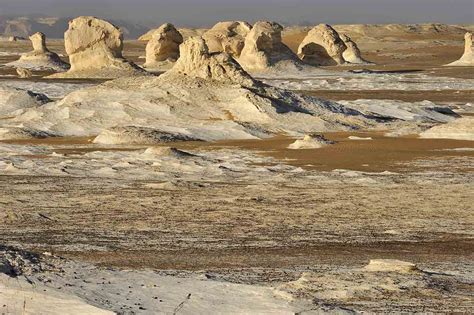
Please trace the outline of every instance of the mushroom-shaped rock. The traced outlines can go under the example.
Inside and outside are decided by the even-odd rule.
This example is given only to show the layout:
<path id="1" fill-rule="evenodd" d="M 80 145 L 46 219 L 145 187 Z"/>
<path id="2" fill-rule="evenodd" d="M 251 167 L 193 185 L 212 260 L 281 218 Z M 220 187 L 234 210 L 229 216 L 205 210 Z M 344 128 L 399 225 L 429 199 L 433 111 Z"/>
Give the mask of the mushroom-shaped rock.
<path id="1" fill-rule="evenodd" d="M 224 22 L 220 22 L 213 26 L 212 28 L 202 35 L 211 53 L 220 52 L 226 52 L 235 58 L 239 57 L 244 46 L 245 39 L 252 27 L 249 23 L 240 21 L 226 21 Z"/>
<path id="2" fill-rule="evenodd" d="M 298 49 L 298 55 L 300 59 L 309 64 L 324 66 L 338 65 L 346 63 L 343 57 L 343 53 L 346 49 L 346 46 L 343 41 L 339 36 L 339 35 L 330 25 L 324 24 L 320 24 L 309 31 Z"/>
<path id="3" fill-rule="evenodd" d="M 51 76 L 49 77 L 80 78 L 111 78 L 120 77 L 128 75 L 140 75 L 145 73 L 141 68 L 123 58 L 122 54 L 123 44 L 123 34 L 117 27 L 106 21 L 93 17 L 82 16 L 74 19 L 69 22 L 69 27 L 64 36 L 66 51 L 70 58 L 71 68 L 68 72 Z"/>
<path id="4" fill-rule="evenodd" d="M 175 62 L 179 57 L 179 45 L 183 43 L 183 38 L 179 31 L 170 23 L 167 23 L 160 26 L 148 43 L 146 47 L 146 62 L 144 67 L 149 68 L 159 68 L 165 66 L 167 64 Z"/>
<path id="5" fill-rule="evenodd" d="M 57 54 L 48 50 L 46 46 L 46 39 L 44 33 L 38 32 L 29 37 L 33 47 L 33 51 L 25 53 L 21 56 L 19 60 L 6 64 L 9 66 L 33 70 L 43 70 L 66 71 L 69 67 L 68 63 L 63 62 Z"/>
<path id="6" fill-rule="evenodd" d="M 371 63 L 367 61 L 362 58 L 361 53 L 357 45 L 350 37 L 345 34 L 341 34 L 340 37 L 346 46 L 346 48 L 343 53 L 343 57 L 345 61 L 354 64 L 369 64 Z"/>
<path id="7" fill-rule="evenodd" d="M 469 32 L 467 32 L 464 37 L 465 41 L 465 48 L 464 53 L 460 59 L 447 65 L 448 66 L 474 66 L 474 57 L 473 38 L 473 34 Z"/>
<path id="8" fill-rule="evenodd" d="M 261 21 L 256 23 L 248 34 L 245 39 L 245 44 L 238 61 L 246 71 L 253 72 L 263 72 L 274 67 L 279 63 L 284 62 L 289 62 L 292 64 L 299 64 L 298 58 L 286 45 L 282 43 L 282 38 L 281 33 L 283 28 L 279 23 L 265 21 Z"/>
<path id="9" fill-rule="evenodd" d="M 225 53 L 215 54 L 210 54 L 207 46 L 204 40 L 199 37 L 191 37 L 184 42 L 180 47 L 180 57 L 171 70 L 170 70 L 163 75 L 164 77 L 180 75 L 184 75 L 188 77 L 214 80 L 229 83 L 235 83 L 247 86 L 252 86 L 255 82 L 251 76 L 243 70 L 240 66 L 232 57 Z"/>

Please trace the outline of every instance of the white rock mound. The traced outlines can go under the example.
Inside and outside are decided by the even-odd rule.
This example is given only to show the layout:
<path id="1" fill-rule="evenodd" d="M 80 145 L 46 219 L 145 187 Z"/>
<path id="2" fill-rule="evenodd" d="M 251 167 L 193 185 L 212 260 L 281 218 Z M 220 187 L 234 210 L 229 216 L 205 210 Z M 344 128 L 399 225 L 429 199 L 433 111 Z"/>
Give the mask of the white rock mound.
<path id="1" fill-rule="evenodd" d="M 239 57 L 245 44 L 245 39 L 249 32 L 251 31 L 252 27 L 249 23 L 240 21 L 227 21 L 223 22 L 220 22 L 215 25 L 209 30 L 202 35 L 203 38 L 206 42 L 210 53 L 225 52 L 235 58 Z"/>
<path id="2" fill-rule="evenodd" d="M 473 34 L 469 32 L 467 32 L 464 37 L 465 41 L 465 48 L 464 53 L 460 59 L 447 65 L 448 66 L 474 66 L 474 55 L 473 38 Z"/>
<path id="3" fill-rule="evenodd" d="M 324 147 L 336 143 L 332 141 L 331 141 L 320 135 L 305 135 L 303 139 L 301 140 L 297 140 L 293 143 L 288 146 L 288 149 L 316 149 Z"/>
<path id="4" fill-rule="evenodd" d="M 183 42 L 183 38 L 179 31 L 170 23 L 166 23 L 159 27 L 146 46 L 146 61 L 144 65 L 145 68 L 163 68 L 170 67 L 179 57 L 179 47 Z"/>
<path id="5" fill-rule="evenodd" d="M 394 259 L 374 259 L 370 260 L 369 264 L 365 266 L 365 270 L 375 272 L 396 272 L 405 273 L 414 272 L 418 272 L 419 270 L 415 264 L 408 262 L 398 260 Z"/>
<path id="6" fill-rule="evenodd" d="M 30 91 L 24 90 L 8 87 L 0 86 L 0 116 L 6 116 L 14 114 L 16 111 L 39 106 L 51 101 L 45 95 L 41 94 L 34 93 Z"/>
<path id="7" fill-rule="evenodd" d="M 46 46 L 46 39 L 44 33 L 38 32 L 29 37 L 33 47 L 33 51 L 22 54 L 19 60 L 6 64 L 7 66 L 32 70 L 44 70 L 65 71 L 69 68 L 69 64 L 63 62 L 57 54 L 48 50 Z"/>
<path id="8" fill-rule="evenodd" d="M 283 27 L 275 22 L 261 21 L 254 24 L 252 29 L 245 38 L 244 46 L 238 59 L 239 64 L 247 71 L 253 73 L 258 73 L 267 72 L 273 70 L 296 70 L 301 69 L 302 65 L 297 56 L 283 43 L 281 34 Z"/>
<path id="9" fill-rule="evenodd" d="M 346 48 L 343 53 L 343 59 L 347 62 L 354 64 L 371 64 L 371 62 L 369 62 L 362 58 L 361 53 L 357 45 L 350 37 L 345 34 L 341 34 L 340 36 L 341 40 L 345 43 Z"/>
<path id="10" fill-rule="evenodd" d="M 343 55 L 344 52 L 347 48 L 345 44 L 336 31 L 328 24 L 320 24 L 309 31 L 307 35 L 298 48 L 298 55 L 302 61 L 311 65 L 324 66 L 343 65 L 345 62 Z"/>
<path id="11" fill-rule="evenodd" d="M 93 143 L 104 144 L 154 144 L 181 141 L 198 141 L 199 139 L 193 137 L 168 130 L 162 130 L 154 128 L 131 126 L 126 126 L 124 127 L 115 127 L 102 131 L 93 141 Z"/>
<path id="12" fill-rule="evenodd" d="M 474 141 L 474 117 L 465 117 L 456 119 L 448 123 L 436 126 L 429 129 L 421 133 L 420 136 L 422 138 L 429 138 L 448 139 L 465 140 L 469 140 Z"/>
<path id="13" fill-rule="evenodd" d="M 71 67 L 69 71 L 49 76 L 51 78 L 113 78 L 126 76 L 143 75 L 145 71 L 122 57 L 123 42 L 123 34 L 117 27 L 106 21 L 94 17 L 82 16 L 69 21 L 69 27 L 64 36 L 66 52 L 69 56 Z"/>
<path id="14" fill-rule="evenodd" d="M 250 75 L 246 73 L 234 59 L 226 53 L 212 54 L 209 51 L 205 41 L 201 38 L 197 37 L 191 37 L 180 46 L 180 57 L 172 69 L 162 76 L 166 78 L 177 76 L 186 76 L 190 78 L 196 78 L 205 79 L 229 83 L 236 83 L 248 86 L 254 85 L 254 81 Z"/>

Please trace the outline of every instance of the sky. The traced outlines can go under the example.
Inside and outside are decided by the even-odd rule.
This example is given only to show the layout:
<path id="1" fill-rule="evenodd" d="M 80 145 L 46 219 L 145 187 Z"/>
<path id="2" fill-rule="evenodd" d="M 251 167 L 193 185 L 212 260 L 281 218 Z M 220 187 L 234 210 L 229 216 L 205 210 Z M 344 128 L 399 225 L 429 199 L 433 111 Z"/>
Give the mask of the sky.
<path id="1" fill-rule="evenodd" d="M 216 21 L 229 20 L 245 20 L 251 22 L 258 20 L 272 20 L 286 24 L 295 24 L 344 23 L 348 24 L 357 23 L 412 23 L 433 22 L 457 24 L 474 23 L 474 0 L 231 0 L 77 0 L 0 0 L 0 15 L 33 15 L 37 14 L 50 16 L 73 17 L 80 15 L 91 15 L 107 19 L 119 19 L 137 23 L 158 25 L 165 22 L 169 22 L 183 26 L 212 26 Z"/>

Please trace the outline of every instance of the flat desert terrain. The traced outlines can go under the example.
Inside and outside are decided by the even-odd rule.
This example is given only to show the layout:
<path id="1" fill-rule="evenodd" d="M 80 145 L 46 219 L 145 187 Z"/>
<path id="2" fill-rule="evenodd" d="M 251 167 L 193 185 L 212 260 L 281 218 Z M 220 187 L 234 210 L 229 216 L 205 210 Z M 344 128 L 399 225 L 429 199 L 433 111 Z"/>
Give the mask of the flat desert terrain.
<path id="1" fill-rule="evenodd" d="M 355 125 L 359 128 L 329 128 L 316 133 L 331 144 L 318 148 L 289 149 L 302 136 L 300 131 L 286 132 L 286 121 L 268 133 L 252 126 L 255 137 L 216 137 L 207 128 L 201 138 L 159 143 L 99 143 L 91 134 L 2 139 L 2 129 L 26 125 L 11 114 L 0 114 L 0 211 L 0 263 L 8 261 L 17 278 L 0 275 L 0 314 L 20 314 L 30 308 L 45 313 L 41 301 L 54 306 L 55 315 L 66 309 L 84 314 L 207 314 L 318 314 L 322 312 L 347 313 L 470 313 L 473 308 L 474 258 L 474 125 L 470 125 L 471 139 L 427 138 L 419 136 L 431 127 L 474 116 L 474 67 L 443 67 L 462 56 L 464 32 L 473 26 L 455 26 L 440 30 L 424 26 L 410 32 L 403 26 L 334 26 L 336 31 L 347 33 L 358 45 L 364 58 L 376 64 L 319 67 L 317 74 L 284 73 L 254 76 L 272 88 L 284 89 L 299 97 L 337 104 L 364 112 L 365 118 L 377 120 L 366 124 L 350 119 L 337 122 L 344 126 Z M 115 98 L 122 88 L 101 79 L 53 79 L 44 77 L 54 71 L 34 71 L 31 78 L 19 79 L 14 68 L 0 67 L 0 85 L 44 94 L 60 106 L 50 111 L 59 113 L 67 105 L 67 113 L 59 117 L 74 130 L 85 130 L 72 107 L 81 108 L 79 97 L 67 104 L 67 96 L 103 85 L 116 89 L 101 117 L 93 115 L 94 100 L 82 113 L 94 121 L 89 130 L 112 119 Z M 31 50 L 30 41 L 0 42 L 0 65 L 17 60 L 20 54 Z M 143 65 L 146 41 L 125 41 L 123 56 L 139 65 Z M 310 28 L 287 27 L 283 32 L 283 41 L 294 53 Z M 210 125 L 237 122 L 241 113 L 233 108 L 207 119 Z M 47 39 L 48 48 L 67 61 L 63 40 Z M 21 113 L 36 124 L 48 114 Z M 372 272 L 379 264 L 388 264 L 388 271 Z M 113 119 L 129 121 L 130 111 Z M 398 261 L 414 264 L 409 271 L 396 269 L 409 267 Z M 189 104 L 200 101 L 188 95 Z"/>

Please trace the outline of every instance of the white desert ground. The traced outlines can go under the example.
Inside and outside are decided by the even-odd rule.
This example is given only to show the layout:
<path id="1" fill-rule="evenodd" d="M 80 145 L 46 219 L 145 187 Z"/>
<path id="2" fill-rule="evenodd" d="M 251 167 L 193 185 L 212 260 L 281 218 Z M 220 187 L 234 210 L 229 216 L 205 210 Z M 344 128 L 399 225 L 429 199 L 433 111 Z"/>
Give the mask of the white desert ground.
<path id="1" fill-rule="evenodd" d="M 222 22 L 210 29 L 184 29 L 167 24 L 135 40 L 122 41 L 121 32 L 110 23 L 87 16 L 71 21 L 64 39 L 45 39 L 43 33 L 32 33 L 31 40 L 0 38 L 0 314 L 245 314 L 470 313 L 474 307 L 474 64 L 472 46 L 472 25 L 417 24 L 409 25 L 321 25 L 314 27 L 283 26 L 270 22 Z"/>

